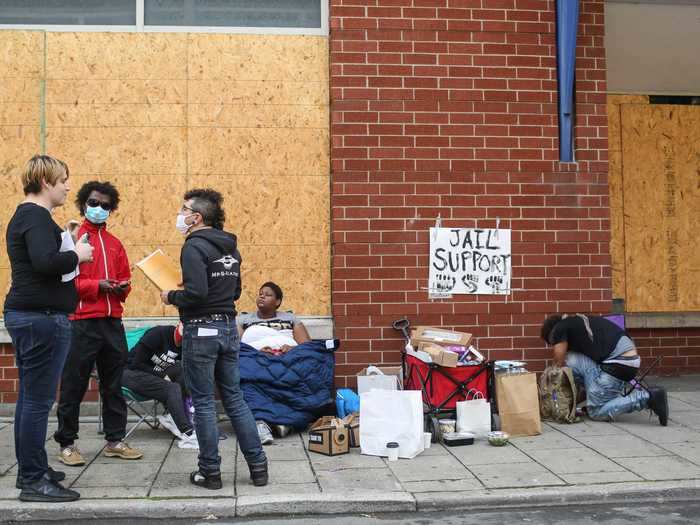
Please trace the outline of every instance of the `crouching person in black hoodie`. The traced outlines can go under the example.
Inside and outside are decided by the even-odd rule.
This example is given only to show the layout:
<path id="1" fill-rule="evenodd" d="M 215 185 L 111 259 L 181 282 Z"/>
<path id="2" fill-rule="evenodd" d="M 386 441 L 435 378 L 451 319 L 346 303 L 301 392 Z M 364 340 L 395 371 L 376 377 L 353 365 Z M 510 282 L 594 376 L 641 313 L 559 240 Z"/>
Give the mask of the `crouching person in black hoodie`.
<path id="1" fill-rule="evenodd" d="M 238 251 L 236 235 L 223 231 L 225 217 L 220 193 L 210 189 L 195 189 L 184 194 L 184 203 L 177 217 L 176 228 L 187 237 L 181 252 L 181 262 L 184 290 L 163 291 L 161 297 L 163 302 L 177 307 L 184 326 L 182 346 L 182 362 L 186 384 L 190 391 L 195 410 L 194 424 L 199 446 L 198 470 L 189 475 L 193 484 L 210 489 L 222 488 L 220 468 L 221 459 L 218 452 L 218 434 L 214 387 L 218 386 L 222 403 L 236 433 L 240 447 L 248 464 L 252 483 L 258 487 L 268 483 L 267 459 L 260 441 L 253 416 L 245 401 L 240 387 L 239 356 L 240 341 L 236 325 L 234 301 L 241 296 L 241 257 Z"/>

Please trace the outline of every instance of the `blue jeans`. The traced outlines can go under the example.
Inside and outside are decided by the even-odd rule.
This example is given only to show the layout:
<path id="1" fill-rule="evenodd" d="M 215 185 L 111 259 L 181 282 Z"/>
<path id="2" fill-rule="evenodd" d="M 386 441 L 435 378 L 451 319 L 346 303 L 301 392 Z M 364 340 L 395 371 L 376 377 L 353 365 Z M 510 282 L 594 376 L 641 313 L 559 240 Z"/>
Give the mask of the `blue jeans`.
<path id="1" fill-rule="evenodd" d="M 187 388 L 190 390 L 195 411 L 194 424 L 200 449 L 199 456 L 199 471 L 204 474 L 219 473 L 221 460 L 218 451 L 218 433 L 215 397 L 215 385 L 218 386 L 223 407 L 230 420 L 247 463 L 260 463 L 266 459 L 257 431 L 255 421 L 240 389 L 239 350 L 240 344 L 235 319 L 227 321 L 218 321 L 205 323 L 185 323 L 182 347 L 183 370 Z"/>
<path id="2" fill-rule="evenodd" d="M 16 456 L 18 463 L 18 472 L 25 483 L 32 483 L 41 479 L 48 469 L 47 456 L 45 446 L 49 411 L 54 403 L 58 384 L 71 341 L 71 327 L 67 315 L 53 312 L 13 311 L 4 312 L 5 324 L 14 345 L 19 378 L 19 391 L 15 412 L 14 431 Z"/>
<path id="3" fill-rule="evenodd" d="M 634 389 L 627 396 L 623 396 L 624 389 L 627 383 L 601 370 L 597 363 L 584 354 L 569 351 L 566 358 L 566 365 L 572 369 L 575 381 L 579 385 L 584 385 L 586 391 L 588 414 L 591 419 L 603 421 L 612 421 L 615 415 L 643 410 L 648 407 L 649 395 L 647 391 Z"/>

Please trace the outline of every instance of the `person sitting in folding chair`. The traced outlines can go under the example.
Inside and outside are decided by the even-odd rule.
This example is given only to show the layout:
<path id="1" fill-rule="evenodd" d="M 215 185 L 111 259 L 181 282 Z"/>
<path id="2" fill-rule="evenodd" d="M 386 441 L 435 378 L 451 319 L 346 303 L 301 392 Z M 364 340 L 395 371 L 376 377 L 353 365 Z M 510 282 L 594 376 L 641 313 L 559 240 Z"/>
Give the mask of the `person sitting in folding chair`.
<path id="1" fill-rule="evenodd" d="M 157 417 L 160 424 L 180 439 L 179 448 L 198 448 L 196 436 L 192 423 L 186 412 L 184 400 L 189 397 L 185 385 L 181 362 L 182 322 L 176 326 L 156 326 L 146 331 L 129 354 L 128 363 L 122 377 L 122 385 L 138 395 L 150 399 L 154 399 L 164 404 L 170 413 Z"/>
<path id="2" fill-rule="evenodd" d="M 669 410 L 666 391 L 660 387 L 653 387 L 646 389 L 633 389 L 629 394 L 624 395 L 625 388 L 638 374 L 641 361 L 633 341 L 629 338 L 624 330 L 611 321 L 602 317 L 578 314 L 574 315 L 552 315 L 545 320 L 541 328 L 541 337 L 548 344 L 553 346 L 553 358 L 556 365 L 571 367 L 576 383 L 585 386 L 588 414 L 591 419 L 611 422 L 616 415 L 649 409 L 657 415 L 662 426 L 667 426 Z"/>

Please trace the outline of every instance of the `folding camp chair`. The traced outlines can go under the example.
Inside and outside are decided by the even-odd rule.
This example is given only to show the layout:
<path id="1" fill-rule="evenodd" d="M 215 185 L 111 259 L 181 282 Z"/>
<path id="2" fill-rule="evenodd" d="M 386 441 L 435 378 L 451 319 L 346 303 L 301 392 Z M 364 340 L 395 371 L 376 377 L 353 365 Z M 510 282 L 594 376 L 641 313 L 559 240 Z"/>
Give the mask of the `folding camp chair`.
<path id="1" fill-rule="evenodd" d="M 167 414 L 167 409 L 157 400 L 144 397 L 136 393 L 123 385 L 121 389 L 127 406 L 127 410 L 137 416 L 137 421 L 127 432 L 124 439 L 126 439 L 143 423 L 155 430 L 161 426 L 157 416 Z M 127 346 L 129 352 L 132 350 L 144 334 L 151 327 L 144 327 L 126 331 Z M 102 418 L 101 401 L 98 388 L 98 432 L 102 434 Z M 95 373 L 95 378 L 99 381 Z"/>

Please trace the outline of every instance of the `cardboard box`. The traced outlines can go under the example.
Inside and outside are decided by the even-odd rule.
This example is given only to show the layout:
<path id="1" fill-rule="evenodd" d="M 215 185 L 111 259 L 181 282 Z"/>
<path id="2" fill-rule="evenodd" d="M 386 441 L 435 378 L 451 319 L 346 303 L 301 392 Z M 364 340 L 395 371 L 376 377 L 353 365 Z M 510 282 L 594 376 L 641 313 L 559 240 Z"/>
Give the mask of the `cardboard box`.
<path id="1" fill-rule="evenodd" d="M 419 343 L 418 348 L 419 351 L 427 353 L 435 364 L 446 367 L 457 367 L 459 355 L 457 353 L 449 351 L 436 344 L 430 343 Z"/>
<path id="2" fill-rule="evenodd" d="M 348 430 L 349 440 L 349 444 L 350 448 L 360 447 L 360 443 L 359 434 L 360 424 L 359 413 L 355 412 L 354 413 L 348 414 L 343 420 Z"/>
<path id="3" fill-rule="evenodd" d="M 417 347 L 419 343 L 431 343 L 439 345 L 453 345 L 468 346 L 472 338 L 472 334 L 444 329 L 435 327 L 425 326 L 417 326 L 412 333 L 411 342 L 414 347 Z"/>
<path id="4" fill-rule="evenodd" d="M 403 374 L 401 366 L 370 366 L 357 373 L 357 380 L 358 394 L 369 391 L 373 389 L 384 390 L 403 390 Z"/>
<path id="5" fill-rule="evenodd" d="M 314 452 L 330 456 L 345 454 L 349 453 L 349 431 L 342 419 L 330 416 L 324 416 L 313 423 L 309 430 L 309 435 L 308 450 Z"/>

